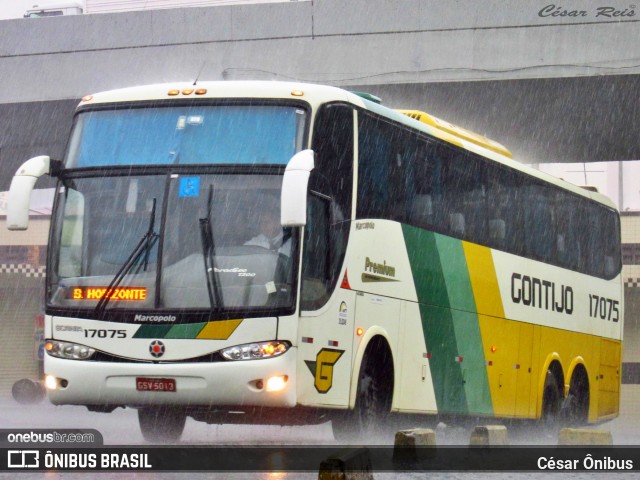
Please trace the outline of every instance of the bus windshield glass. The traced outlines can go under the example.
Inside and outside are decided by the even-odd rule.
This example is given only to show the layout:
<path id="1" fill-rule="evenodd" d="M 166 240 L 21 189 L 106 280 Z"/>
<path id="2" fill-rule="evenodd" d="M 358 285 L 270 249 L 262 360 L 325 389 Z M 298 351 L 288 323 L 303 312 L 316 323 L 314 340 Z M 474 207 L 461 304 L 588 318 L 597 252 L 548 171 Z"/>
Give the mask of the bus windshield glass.
<path id="1" fill-rule="evenodd" d="M 291 229 L 280 226 L 280 190 L 282 179 L 281 175 L 253 174 L 183 174 L 170 173 L 151 175 L 80 177 L 65 181 L 67 186 L 60 189 L 53 231 L 51 274 L 49 278 L 50 306 L 92 310 L 137 309 L 252 311 L 290 308 L 293 303 L 294 263 L 297 240 Z"/>
<path id="2" fill-rule="evenodd" d="M 284 165 L 298 149 L 304 134 L 305 110 L 291 105 L 262 104 L 264 105 L 155 106 L 151 107 L 133 106 L 108 110 L 94 110 L 82 112 L 77 117 L 66 161 L 66 168 L 142 165 L 238 164 L 245 165 L 277 164 Z"/>

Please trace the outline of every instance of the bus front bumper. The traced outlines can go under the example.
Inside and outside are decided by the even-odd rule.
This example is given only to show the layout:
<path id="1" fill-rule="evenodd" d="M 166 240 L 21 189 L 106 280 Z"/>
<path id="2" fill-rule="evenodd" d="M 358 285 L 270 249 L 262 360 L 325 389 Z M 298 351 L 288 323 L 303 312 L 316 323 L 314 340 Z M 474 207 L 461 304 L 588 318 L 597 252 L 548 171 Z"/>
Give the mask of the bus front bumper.
<path id="1" fill-rule="evenodd" d="M 45 371 L 48 378 L 48 395 L 51 402 L 56 405 L 131 406 L 158 405 L 205 406 L 209 407 L 226 406 L 292 407 L 296 405 L 295 364 L 296 352 L 294 347 L 281 356 L 268 359 L 204 363 L 165 363 L 161 364 L 141 363 L 98 362 L 63 359 L 47 356 L 45 362 Z M 153 388 L 164 387 L 163 391 L 141 390 L 141 382 L 147 385 L 158 383 Z M 281 377 L 274 384 L 285 387 L 274 391 L 268 382 L 271 377 Z"/>

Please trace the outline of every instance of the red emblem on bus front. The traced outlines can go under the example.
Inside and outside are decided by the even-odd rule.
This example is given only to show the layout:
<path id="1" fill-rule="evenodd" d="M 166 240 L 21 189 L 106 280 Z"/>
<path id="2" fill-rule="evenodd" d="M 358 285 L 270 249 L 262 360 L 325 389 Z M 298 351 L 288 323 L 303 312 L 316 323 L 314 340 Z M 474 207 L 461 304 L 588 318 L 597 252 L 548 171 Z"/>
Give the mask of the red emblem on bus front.
<path id="1" fill-rule="evenodd" d="M 149 347 L 150 352 L 153 357 L 158 358 L 162 356 L 165 352 L 165 347 L 164 343 L 158 340 L 153 340 L 155 341 L 152 341 Z"/>

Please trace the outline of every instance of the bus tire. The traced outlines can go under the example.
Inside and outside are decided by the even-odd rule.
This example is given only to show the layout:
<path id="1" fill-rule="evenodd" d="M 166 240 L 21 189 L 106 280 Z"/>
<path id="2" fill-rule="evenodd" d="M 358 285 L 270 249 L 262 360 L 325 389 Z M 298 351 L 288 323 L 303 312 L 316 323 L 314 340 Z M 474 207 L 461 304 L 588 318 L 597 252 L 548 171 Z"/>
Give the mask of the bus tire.
<path id="1" fill-rule="evenodd" d="M 393 367 L 389 368 L 387 363 L 374 361 L 375 356 L 368 356 L 363 361 L 360 371 L 354 409 L 339 415 L 333 419 L 332 426 L 335 439 L 339 441 L 364 441 L 371 442 L 391 428 L 390 412 L 392 398 L 393 380 L 389 382 L 384 381 L 385 377 L 393 379 Z"/>
<path id="2" fill-rule="evenodd" d="M 173 443 L 179 440 L 183 432 L 186 420 L 186 413 L 180 408 L 170 407 L 146 407 L 138 409 L 138 418 L 141 432 L 145 440 L 152 443 Z"/>
<path id="3" fill-rule="evenodd" d="M 541 416 L 539 424 L 545 434 L 551 434 L 560 428 L 561 424 L 560 419 L 560 413 L 562 402 L 562 396 L 555 376 L 551 370 L 547 370 L 543 391 Z"/>
<path id="4" fill-rule="evenodd" d="M 572 426 L 580 426 L 588 422 L 589 404 L 590 402 L 588 377 L 585 368 L 577 368 L 571 379 L 569 393 L 562 403 L 560 414 L 563 425 Z"/>

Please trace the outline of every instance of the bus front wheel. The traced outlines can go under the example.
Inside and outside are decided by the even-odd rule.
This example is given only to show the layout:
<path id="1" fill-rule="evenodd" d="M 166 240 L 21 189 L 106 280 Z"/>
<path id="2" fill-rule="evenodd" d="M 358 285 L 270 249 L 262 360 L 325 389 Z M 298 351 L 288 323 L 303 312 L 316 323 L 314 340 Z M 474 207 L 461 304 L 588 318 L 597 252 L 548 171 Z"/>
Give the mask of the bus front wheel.
<path id="1" fill-rule="evenodd" d="M 145 440 L 154 443 L 172 443 L 179 440 L 183 432 L 186 420 L 186 413 L 182 410 L 176 407 L 145 407 L 138 410 L 138 418 L 141 432 Z"/>
<path id="2" fill-rule="evenodd" d="M 332 424 L 334 436 L 338 441 L 363 441 L 372 442 L 391 429 L 390 411 L 393 385 L 392 380 L 384 382 L 385 376 L 389 379 L 393 379 L 392 368 L 382 362 L 374 361 L 371 356 L 363 362 L 359 377 L 354 409 L 334 417 Z"/>

